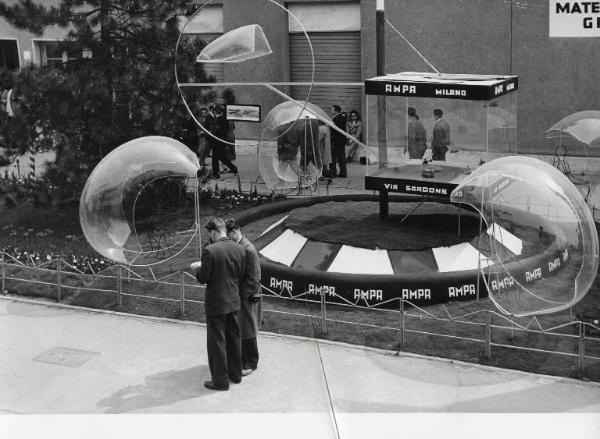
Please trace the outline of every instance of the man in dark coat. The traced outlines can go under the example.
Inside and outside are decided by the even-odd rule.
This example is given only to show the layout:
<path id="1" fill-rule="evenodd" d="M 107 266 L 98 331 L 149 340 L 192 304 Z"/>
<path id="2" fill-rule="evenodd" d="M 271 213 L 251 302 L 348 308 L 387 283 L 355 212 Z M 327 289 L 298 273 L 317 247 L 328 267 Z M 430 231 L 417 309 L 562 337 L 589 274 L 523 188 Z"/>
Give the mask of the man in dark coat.
<path id="1" fill-rule="evenodd" d="M 212 147 L 212 165 L 213 177 L 216 179 L 220 178 L 219 161 L 229 168 L 235 176 L 238 172 L 237 167 L 226 156 L 227 149 L 228 145 L 226 141 L 229 129 L 229 122 L 227 119 L 222 105 L 216 105 L 215 107 L 216 113 L 213 122 L 213 133 L 215 137 Z"/>
<path id="2" fill-rule="evenodd" d="M 257 342 L 257 328 L 260 327 L 261 317 L 261 272 L 259 256 L 257 251 L 253 244 L 242 234 L 241 229 L 238 223 L 235 219 L 231 218 L 225 221 L 227 232 L 227 236 L 232 240 L 243 246 L 246 250 L 246 273 L 242 288 L 241 297 L 240 325 L 241 329 L 242 345 L 242 376 L 246 376 L 253 372 L 257 368 L 259 357 Z"/>
<path id="3" fill-rule="evenodd" d="M 246 251 L 243 247 L 229 239 L 226 234 L 226 227 L 224 221 L 220 219 L 211 219 L 205 227 L 209 231 L 211 243 L 203 249 L 201 262 L 192 264 L 192 269 L 198 281 L 206 285 L 205 296 L 205 308 L 207 328 L 207 343 L 208 359 L 212 380 L 204 383 L 205 387 L 214 390 L 229 390 L 229 380 L 235 383 L 241 382 L 242 374 L 240 329 L 238 319 L 240 307 L 240 287 L 244 279 L 246 267 Z"/>
<path id="4" fill-rule="evenodd" d="M 441 109 L 434 109 L 433 112 L 435 123 L 433 129 L 433 135 L 431 145 L 434 161 L 442 161 L 446 160 L 446 153 L 449 149 L 450 141 L 450 127 L 447 121 L 443 117 L 443 113 Z"/>
<path id="5" fill-rule="evenodd" d="M 343 178 L 347 178 L 346 155 L 345 147 L 347 139 L 345 135 L 330 127 L 331 135 L 332 159 L 331 169 L 333 176 L 338 176 Z M 344 132 L 346 131 L 347 119 L 344 113 L 341 112 L 341 107 L 338 105 L 333 105 L 331 109 L 332 116 L 332 120 L 336 127 Z M 336 163 L 339 163 L 339 174 L 337 174 Z"/>

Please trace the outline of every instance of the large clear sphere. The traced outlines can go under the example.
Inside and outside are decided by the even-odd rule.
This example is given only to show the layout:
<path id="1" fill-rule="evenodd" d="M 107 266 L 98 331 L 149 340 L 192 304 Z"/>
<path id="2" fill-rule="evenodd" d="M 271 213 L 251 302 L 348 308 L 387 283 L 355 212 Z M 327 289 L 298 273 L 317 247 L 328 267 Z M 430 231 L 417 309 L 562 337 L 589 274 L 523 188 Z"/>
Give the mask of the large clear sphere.
<path id="1" fill-rule="evenodd" d="M 100 254 L 118 263 L 136 266 L 147 266 L 159 263 L 180 253 L 187 247 L 196 235 L 196 217 L 195 192 L 197 188 L 197 173 L 199 166 L 197 156 L 182 143 L 166 137 L 153 136 L 135 139 L 116 148 L 99 163 L 88 178 L 81 196 L 79 211 L 81 227 L 88 242 Z"/>
<path id="2" fill-rule="evenodd" d="M 502 312 L 515 316 L 523 316 L 552 313 L 570 308 L 588 292 L 596 276 L 598 268 L 598 236 L 590 210 L 577 189 L 566 176 L 545 162 L 530 157 L 510 156 L 488 162 L 469 175 L 451 194 L 451 202 L 469 204 L 479 211 L 486 222 L 487 232 L 481 246 L 486 249 L 488 260 L 482 264 L 482 273 L 491 299 Z"/>
<path id="3" fill-rule="evenodd" d="M 331 123 L 331 120 L 322 109 L 311 103 L 301 101 L 297 103 L 291 102 L 284 102 L 273 108 L 265 118 L 263 131 L 258 148 L 258 164 L 260 176 L 267 187 L 275 192 L 286 192 L 311 186 L 317 182 L 322 173 L 323 159 L 323 150 L 326 146 L 325 135 L 330 129 L 325 122 Z"/>

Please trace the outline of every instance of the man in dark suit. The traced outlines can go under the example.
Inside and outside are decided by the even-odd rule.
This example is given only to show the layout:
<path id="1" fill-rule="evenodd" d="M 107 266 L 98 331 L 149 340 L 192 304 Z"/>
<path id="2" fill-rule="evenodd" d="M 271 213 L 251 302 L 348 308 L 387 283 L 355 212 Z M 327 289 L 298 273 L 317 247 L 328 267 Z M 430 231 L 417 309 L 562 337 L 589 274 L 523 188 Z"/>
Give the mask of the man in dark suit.
<path id="1" fill-rule="evenodd" d="M 345 147 L 347 138 L 346 136 L 330 127 L 331 138 L 332 156 L 331 172 L 332 170 L 333 177 L 338 176 L 343 178 L 347 178 L 346 155 Z M 332 116 L 332 120 L 336 127 L 345 132 L 346 131 L 347 119 L 344 113 L 341 112 L 341 107 L 338 105 L 333 105 L 331 109 Z M 339 175 L 337 172 L 336 163 L 339 163 Z"/>
<path id="2" fill-rule="evenodd" d="M 246 267 L 246 249 L 229 239 L 226 234 L 226 227 L 224 221 L 220 219 L 211 219 L 205 227 L 209 231 L 211 243 L 203 249 L 201 262 L 192 264 L 192 269 L 198 281 L 206 285 L 205 296 L 205 308 L 207 328 L 207 346 L 209 367 L 212 379 L 203 383 L 206 388 L 214 390 L 229 390 L 229 380 L 235 383 L 241 382 L 242 377 L 240 328 L 238 320 L 238 315 L 240 308 L 240 287 L 244 279 Z"/>
<path id="3" fill-rule="evenodd" d="M 434 161 L 446 161 L 446 153 L 449 149 L 450 141 L 450 127 L 447 121 L 443 117 L 443 111 L 440 109 L 434 109 L 433 112 L 435 123 L 433 129 L 433 135 L 431 145 Z"/>
<path id="4" fill-rule="evenodd" d="M 261 317 L 261 272 L 259 256 L 257 251 L 253 244 L 243 235 L 239 224 L 235 219 L 230 218 L 225 221 L 227 232 L 227 236 L 232 240 L 243 246 L 246 250 L 246 273 L 242 288 L 241 297 L 240 325 L 241 329 L 242 347 L 242 376 L 246 376 L 256 370 L 258 365 L 259 355 L 257 341 L 257 329 L 260 325 Z"/>
<path id="5" fill-rule="evenodd" d="M 227 119 L 222 105 L 216 104 L 215 109 L 216 113 L 213 122 L 213 133 L 216 138 L 214 141 L 212 148 L 212 166 L 213 176 L 216 180 L 220 178 L 219 161 L 221 162 L 231 170 L 235 176 L 238 172 L 237 167 L 226 156 L 227 145 L 226 141 L 229 129 L 229 123 Z"/>

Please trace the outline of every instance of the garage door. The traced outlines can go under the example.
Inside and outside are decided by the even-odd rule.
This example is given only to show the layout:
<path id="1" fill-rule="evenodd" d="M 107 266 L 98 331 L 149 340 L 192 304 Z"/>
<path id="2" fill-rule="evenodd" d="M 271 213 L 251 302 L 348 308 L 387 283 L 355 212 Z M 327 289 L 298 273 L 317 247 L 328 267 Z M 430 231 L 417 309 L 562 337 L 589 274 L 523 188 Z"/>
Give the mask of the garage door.
<path id="1" fill-rule="evenodd" d="M 356 31 L 346 32 L 313 32 L 309 33 L 314 52 L 315 66 L 315 81 L 332 82 L 361 82 L 361 43 L 360 32 Z M 329 108 L 334 104 L 339 104 L 346 113 L 355 108 L 361 114 L 361 87 L 316 86 L 312 89 L 309 101 L 323 108 L 329 115 Z M 295 82 L 311 81 L 311 59 L 309 46 L 304 33 L 291 33 L 289 37 L 290 43 L 290 81 Z M 296 99 L 305 99 L 309 88 L 296 86 L 291 89 L 292 96 Z"/>

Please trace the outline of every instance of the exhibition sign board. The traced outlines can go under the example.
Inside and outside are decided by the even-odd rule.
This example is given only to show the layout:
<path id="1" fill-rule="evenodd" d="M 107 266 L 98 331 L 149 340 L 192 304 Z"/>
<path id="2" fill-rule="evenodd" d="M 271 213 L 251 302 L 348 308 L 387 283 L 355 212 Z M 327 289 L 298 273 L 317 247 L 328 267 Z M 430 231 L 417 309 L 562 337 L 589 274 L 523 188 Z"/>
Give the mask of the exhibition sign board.
<path id="1" fill-rule="evenodd" d="M 600 37 L 600 1 L 563 1 L 549 0 L 549 37 L 575 37 L 579 38 L 586 37 Z"/>

